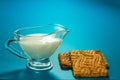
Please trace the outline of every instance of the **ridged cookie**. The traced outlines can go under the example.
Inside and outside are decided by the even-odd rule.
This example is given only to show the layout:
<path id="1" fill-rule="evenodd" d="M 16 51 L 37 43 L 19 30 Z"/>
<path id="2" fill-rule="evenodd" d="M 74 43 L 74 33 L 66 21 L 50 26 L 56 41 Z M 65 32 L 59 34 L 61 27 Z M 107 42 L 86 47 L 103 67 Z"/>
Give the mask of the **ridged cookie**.
<path id="1" fill-rule="evenodd" d="M 73 50 L 69 52 L 72 65 L 73 72 L 75 77 L 104 77 L 108 76 L 108 69 L 107 71 L 108 64 L 103 54 L 98 50 Z"/>
<path id="2" fill-rule="evenodd" d="M 70 55 L 67 53 L 59 53 L 58 58 L 59 56 L 59 61 L 61 68 L 66 69 L 68 69 L 72 67 L 71 64 Z"/>

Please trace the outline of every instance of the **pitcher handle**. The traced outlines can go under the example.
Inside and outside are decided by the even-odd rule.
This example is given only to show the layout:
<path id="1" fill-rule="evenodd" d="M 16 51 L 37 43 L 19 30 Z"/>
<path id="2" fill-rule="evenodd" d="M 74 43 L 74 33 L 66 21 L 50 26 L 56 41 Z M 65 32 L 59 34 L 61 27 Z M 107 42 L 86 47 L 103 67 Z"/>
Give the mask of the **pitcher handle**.
<path id="1" fill-rule="evenodd" d="M 16 40 L 14 40 L 10 39 L 6 41 L 5 46 L 7 50 L 8 50 L 13 54 L 23 59 L 29 60 L 28 59 L 27 57 L 25 57 L 26 55 L 22 52 L 19 51 L 12 46 L 11 43 L 16 42 L 18 41 Z M 25 55 L 25 56 L 24 57 L 24 55 Z"/>

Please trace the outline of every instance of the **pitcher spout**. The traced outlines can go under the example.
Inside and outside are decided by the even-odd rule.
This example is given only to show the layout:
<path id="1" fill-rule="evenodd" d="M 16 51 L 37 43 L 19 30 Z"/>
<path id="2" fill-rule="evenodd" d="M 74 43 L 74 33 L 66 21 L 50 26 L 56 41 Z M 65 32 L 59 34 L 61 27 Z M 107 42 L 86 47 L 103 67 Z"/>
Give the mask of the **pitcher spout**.
<path id="1" fill-rule="evenodd" d="M 67 34 L 68 34 L 69 30 L 63 27 L 65 26 L 58 24 L 56 24 L 56 28 L 55 37 L 57 38 L 64 39 Z"/>
<path id="2" fill-rule="evenodd" d="M 64 39 L 67 34 L 68 34 L 69 30 L 65 30 L 63 31 L 59 32 L 61 33 L 57 33 L 60 35 L 61 39 Z"/>

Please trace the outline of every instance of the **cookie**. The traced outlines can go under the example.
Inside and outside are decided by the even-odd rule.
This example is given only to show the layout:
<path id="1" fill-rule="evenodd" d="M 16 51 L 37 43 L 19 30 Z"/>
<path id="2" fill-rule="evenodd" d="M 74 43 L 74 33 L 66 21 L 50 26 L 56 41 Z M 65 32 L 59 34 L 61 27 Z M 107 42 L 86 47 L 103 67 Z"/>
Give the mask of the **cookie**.
<path id="1" fill-rule="evenodd" d="M 59 53 L 58 57 L 59 59 L 59 61 L 61 68 L 66 69 L 68 69 L 72 67 L 71 64 L 70 55 L 67 53 Z"/>
<path id="2" fill-rule="evenodd" d="M 108 69 L 107 71 L 108 64 L 103 54 L 98 50 L 73 50 L 69 52 L 72 65 L 73 73 L 75 77 L 104 77 L 108 76 Z"/>
<path id="3" fill-rule="evenodd" d="M 98 55 L 99 53 L 102 58 L 102 65 L 106 66 L 106 68 L 109 68 L 109 64 L 108 64 L 107 60 L 102 52 L 100 52 L 99 50 Z"/>

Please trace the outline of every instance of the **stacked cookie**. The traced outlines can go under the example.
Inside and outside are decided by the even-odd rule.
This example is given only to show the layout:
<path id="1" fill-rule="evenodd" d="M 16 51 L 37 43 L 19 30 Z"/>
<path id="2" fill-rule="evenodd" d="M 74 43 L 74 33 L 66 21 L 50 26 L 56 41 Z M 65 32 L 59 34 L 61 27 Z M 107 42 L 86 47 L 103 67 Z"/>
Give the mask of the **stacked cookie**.
<path id="1" fill-rule="evenodd" d="M 107 71 L 108 67 L 108 63 L 105 57 L 100 51 L 101 50 L 71 50 L 70 52 L 66 53 L 60 53 L 59 55 L 59 59 L 61 68 L 65 69 L 69 69 L 72 68 L 74 76 L 77 77 L 104 77 L 108 76 L 108 69 Z"/>

